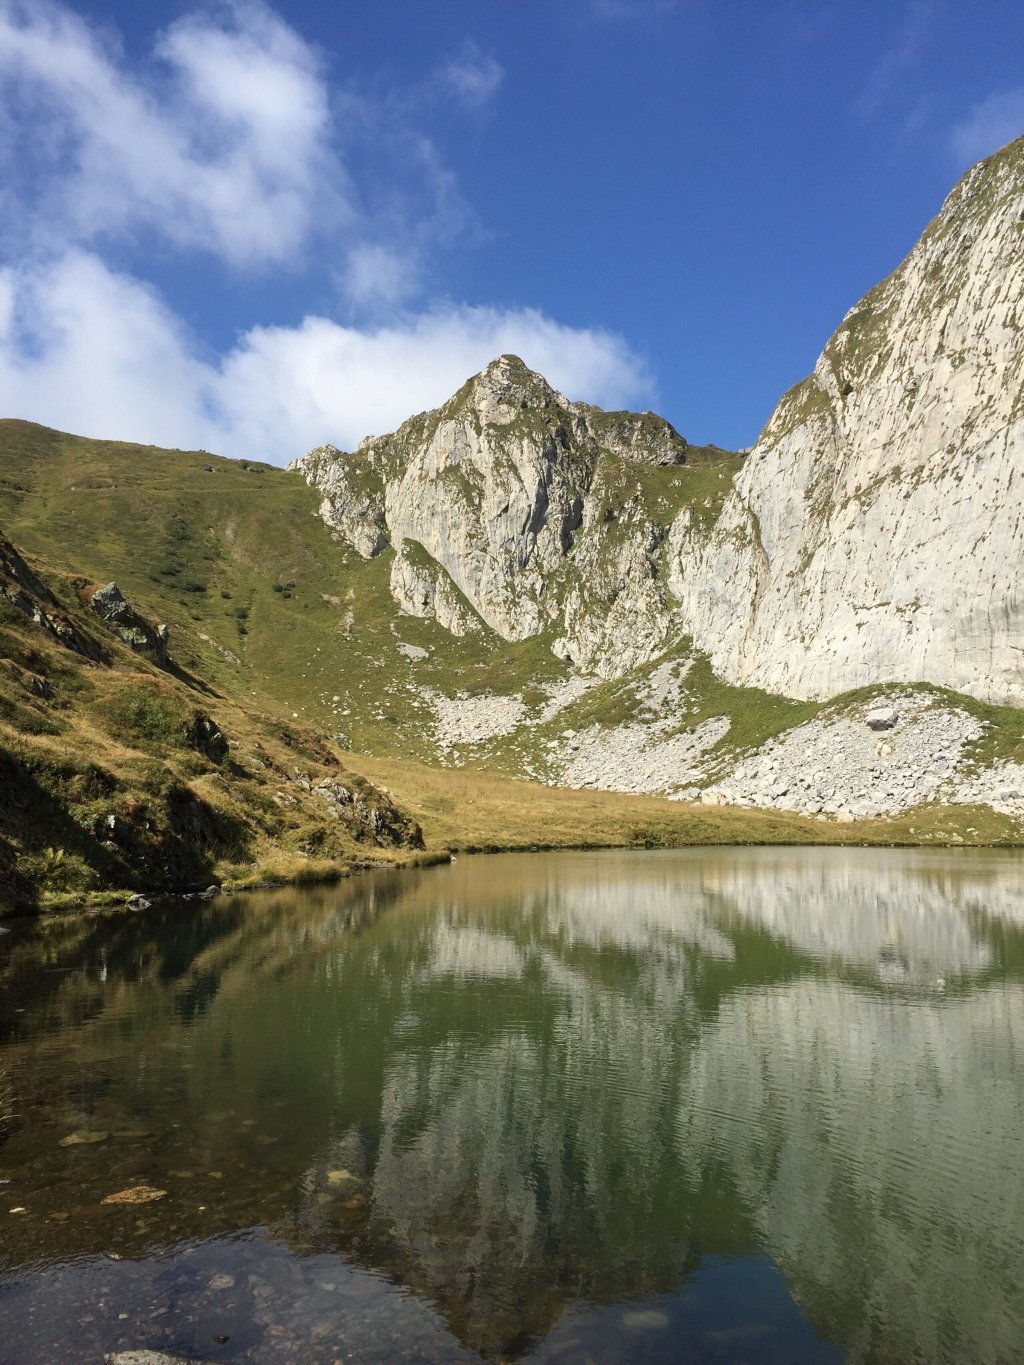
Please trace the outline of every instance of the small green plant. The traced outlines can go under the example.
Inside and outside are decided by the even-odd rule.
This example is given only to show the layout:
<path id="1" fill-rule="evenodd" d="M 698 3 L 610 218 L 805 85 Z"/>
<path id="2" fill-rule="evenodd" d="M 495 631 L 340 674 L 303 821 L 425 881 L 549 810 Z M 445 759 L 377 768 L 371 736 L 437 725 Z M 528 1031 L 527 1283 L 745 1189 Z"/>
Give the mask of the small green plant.
<path id="1" fill-rule="evenodd" d="M 60 871 L 65 859 L 65 849 L 48 846 L 43 851 L 41 857 L 43 874 L 48 879 Z"/>
<path id="2" fill-rule="evenodd" d="M 127 737 L 146 740 L 155 743 L 179 747 L 184 744 L 184 717 L 176 704 L 153 687 L 129 686 L 120 691 L 110 708 L 109 715 L 115 728 Z"/>

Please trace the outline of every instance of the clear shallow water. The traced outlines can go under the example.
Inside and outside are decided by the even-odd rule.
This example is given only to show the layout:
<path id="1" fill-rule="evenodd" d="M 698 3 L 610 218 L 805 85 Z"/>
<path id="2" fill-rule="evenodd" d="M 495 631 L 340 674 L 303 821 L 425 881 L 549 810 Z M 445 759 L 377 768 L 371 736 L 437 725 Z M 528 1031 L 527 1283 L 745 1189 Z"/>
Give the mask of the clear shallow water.
<path id="1" fill-rule="evenodd" d="M 13 927 L 0 938 L 0 1114 L 0 1323 L 0 1362 L 100 1361 L 105 1351 L 148 1346 L 206 1360 L 272 1361 L 526 1359 L 542 1361 L 988 1361 L 1020 1359 L 1024 1318 L 1024 860 L 1013 854 L 691 849 L 677 853 L 540 855 L 470 859 L 429 871 L 377 875 L 332 888 L 165 906 L 145 913 Z M 150 1202 L 103 1204 L 105 1197 L 142 1186 L 165 1193 Z"/>

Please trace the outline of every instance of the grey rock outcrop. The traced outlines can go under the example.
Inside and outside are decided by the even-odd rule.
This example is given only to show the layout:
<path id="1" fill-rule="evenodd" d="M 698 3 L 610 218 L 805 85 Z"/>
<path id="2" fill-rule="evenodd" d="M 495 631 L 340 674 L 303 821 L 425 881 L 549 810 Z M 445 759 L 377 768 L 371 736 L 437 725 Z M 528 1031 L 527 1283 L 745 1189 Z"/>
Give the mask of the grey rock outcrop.
<path id="1" fill-rule="evenodd" d="M 167 662 L 169 630 L 164 624 L 154 626 L 137 612 L 127 601 L 116 582 L 111 582 L 92 593 L 89 599 L 90 608 L 104 621 L 111 626 L 122 642 L 137 652 L 151 654 L 158 662 Z"/>
<path id="2" fill-rule="evenodd" d="M 359 457 L 372 442 L 371 438 L 361 444 L 355 456 L 350 456 L 329 444 L 316 448 L 293 466 L 301 469 L 308 481 L 321 492 L 320 516 L 340 537 L 364 558 L 373 558 L 387 546 L 388 540 L 384 511 L 383 487 L 371 463 L 361 461 Z"/>
<path id="3" fill-rule="evenodd" d="M 197 711 L 191 716 L 186 729 L 186 742 L 193 748 L 215 763 L 220 763 L 226 758 L 228 751 L 228 741 L 215 721 L 207 715 Z"/>
<path id="4" fill-rule="evenodd" d="M 63 609 L 57 598 L 34 572 L 7 538 L 0 531 L 0 600 L 29 618 L 65 647 L 93 661 L 101 661 L 107 656 L 101 645 L 77 626 Z"/>

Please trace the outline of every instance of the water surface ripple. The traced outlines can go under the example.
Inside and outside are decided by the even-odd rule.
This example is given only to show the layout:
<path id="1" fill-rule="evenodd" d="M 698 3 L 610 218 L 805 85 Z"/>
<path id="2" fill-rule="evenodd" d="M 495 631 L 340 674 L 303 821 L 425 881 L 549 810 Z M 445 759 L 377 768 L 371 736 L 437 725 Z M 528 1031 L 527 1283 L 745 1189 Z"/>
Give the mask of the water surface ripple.
<path id="1" fill-rule="evenodd" d="M 0 940 L 0 1358 L 18 1365 L 102 1361 L 104 1353 L 142 1346 L 201 1360 L 328 1362 L 344 1360 L 729 1361 L 1015 1361 L 1024 1335 L 1024 862 L 1018 854 L 832 850 L 689 850 L 465 858 L 446 868 L 367 876 L 330 889 L 291 890 L 10 927 Z"/>

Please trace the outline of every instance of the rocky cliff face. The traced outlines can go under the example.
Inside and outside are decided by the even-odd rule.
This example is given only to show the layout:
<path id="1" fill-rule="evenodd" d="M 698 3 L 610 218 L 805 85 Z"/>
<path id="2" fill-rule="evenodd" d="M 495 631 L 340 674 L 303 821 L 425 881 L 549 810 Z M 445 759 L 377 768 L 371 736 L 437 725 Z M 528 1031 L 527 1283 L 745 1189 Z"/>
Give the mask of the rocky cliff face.
<path id="1" fill-rule="evenodd" d="M 693 539 L 685 513 L 672 528 L 672 587 L 682 606 L 683 626 L 726 678 L 794 696 L 823 698 L 857 686 L 896 679 L 932 681 L 994 701 L 1024 703 L 1021 482 L 1024 466 L 1024 145 L 1022 138 L 966 174 L 903 265 L 848 313 L 809 377 L 784 396 L 741 473 L 709 543 Z"/>
<path id="2" fill-rule="evenodd" d="M 558 637 L 557 651 L 585 669 L 609 675 L 646 661 L 662 648 L 671 630 L 672 611 L 658 573 L 665 530 L 637 478 L 637 470 L 669 474 L 687 460 L 688 444 L 667 422 L 650 414 L 606 413 L 587 404 L 569 402 L 513 355 L 496 359 L 440 409 L 412 418 L 393 434 L 366 439 L 352 456 L 326 445 L 296 464 L 322 495 L 321 514 L 351 548 L 368 559 L 393 546 L 391 589 L 400 609 L 414 616 L 434 616 L 457 635 L 487 626 L 504 640 L 521 640 L 550 628 Z"/>
<path id="3" fill-rule="evenodd" d="M 610 413 L 565 399 L 515 357 L 498 358 L 440 409 L 413 418 L 391 435 L 366 439 L 352 456 L 324 446 L 297 464 L 322 497 L 321 514 L 347 544 L 367 559 L 393 548 L 391 592 L 403 613 L 434 617 L 456 635 L 487 628 L 508 641 L 550 632 L 553 651 L 583 671 L 611 677 L 627 673 L 687 635 L 724 680 L 794 697 L 826 698 L 859 686 L 892 681 L 929 681 L 1003 703 L 1024 704 L 1024 597 L 1018 585 L 1024 543 L 1019 482 L 1024 466 L 1024 142 L 1022 138 L 965 175 L 903 265 L 848 313 L 810 376 L 784 396 L 743 468 L 720 451 L 718 484 L 695 476 L 710 460 L 652 414 Z"/>

